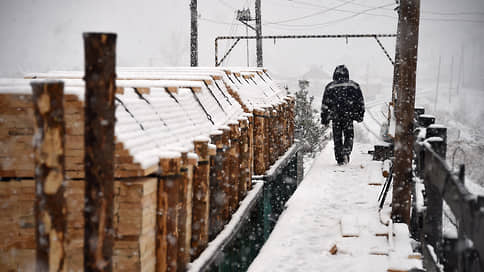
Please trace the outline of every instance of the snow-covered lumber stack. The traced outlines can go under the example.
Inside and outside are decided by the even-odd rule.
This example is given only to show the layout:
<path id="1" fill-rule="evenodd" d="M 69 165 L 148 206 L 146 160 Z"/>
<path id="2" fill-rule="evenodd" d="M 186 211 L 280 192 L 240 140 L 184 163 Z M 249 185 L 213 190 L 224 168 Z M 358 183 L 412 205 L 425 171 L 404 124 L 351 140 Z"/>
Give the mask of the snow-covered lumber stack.
<path id="1" fill-rule="evenodd" d="M 116 89 L 114 174 L 115 178 L 114 212 L 115 240 L 113 251 L 113 269 L 117 271 L 158 270 L 182 270 L 185 265 L 199 255 L 230 219 L 252 185 L 252 174 L 262 174 L 293 144 L 294 99 L 279 88 L 262 68 L 178 68 L 121 68 L 117 70 Z M 1 225 L 19 221 L 18 216 L 27 216 L 29 212 L 12 214 L 7 209 L 16 205 L 17 197 L 25 197 L 20 194 L 5 193 L 15 189 L 19 178 L 30 179 L 30 202 L 18 204 L 29 211 L 33 210 L 35 188 L 32 180 L 34 176 L 33 145 L 34 138 L 32 100 L 30 80 L 58 79 L 64 81 L 65 159 L 67 214 L 66 255 L 67 267 L 75 270 L 83 267 L 84 227 L 83 207 L 84 203 L 84 127 L 89 124 L 84 123 L 84 73 L 79 71 L 53 72 L 32 74 L 21 80 L 0 80 L 0 184 L 5 191 L 0 192 L 0 213 L 12 215 L 1 221 Z M 21 249 L 35 250 L 35 240 L 33 235 L 23 238 L 25 243 L 1 243 L 0 251 L 10 254 Z M 11 224 L 9 232 L 24 236 L 33 231 L 36 222 L 32 218 L 27 231 L 18 224 Z M 0 268 L 6 265 L 2 258 Z M 0 231 L 1 238 L 8 234 Z M 30 243 L 30 248 L 21 246 Z"/>

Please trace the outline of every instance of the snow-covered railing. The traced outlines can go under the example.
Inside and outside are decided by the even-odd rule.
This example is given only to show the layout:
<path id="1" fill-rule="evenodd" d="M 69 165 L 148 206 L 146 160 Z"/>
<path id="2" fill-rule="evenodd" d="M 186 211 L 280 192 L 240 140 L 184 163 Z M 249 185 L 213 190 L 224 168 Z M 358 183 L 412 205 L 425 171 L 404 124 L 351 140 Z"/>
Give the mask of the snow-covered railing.
<path id="1" fill-rule="evenodd" d="M 469 192 L 464 183 L 464 165 L 458 173 L 454 172 L 446 162 L 446 144 L 447 130 L 444 126 L 435 124 L 435 117 L 418 112 L 417 120 L 415 152 L 416 156 L 415 163 L 415 173 L 414 208 L 412 214 L 412 224 L 413 232 L 422 243 L 422 249 L 425 257 L 424 263 L 428 269 L 444 265 L 446 271 L 482 271 L 484 267 L 484 197 L 475 195 Z M 443 200 L 449 206 L 457 222 L 458 237 L 444 237 L 442 224 L 443 210 Z M 424 203 L 419 203 L 422 199 L 422 183 L 425 187 L 424 192 Z"/>

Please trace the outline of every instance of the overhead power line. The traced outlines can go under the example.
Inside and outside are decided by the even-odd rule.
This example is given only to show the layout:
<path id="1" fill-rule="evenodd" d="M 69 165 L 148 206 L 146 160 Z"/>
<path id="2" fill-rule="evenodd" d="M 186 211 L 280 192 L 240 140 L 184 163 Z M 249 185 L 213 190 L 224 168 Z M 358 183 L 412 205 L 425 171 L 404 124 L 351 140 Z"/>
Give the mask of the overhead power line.
<path id="1" fill-rule="evenodd" d="M 341 7 L 355 1 L 356 0 L 352 0 L 336 6 L 327 8 L 327 9 L 310 14 L 304 16 L 288 19 L 275 22 L 269 22 L 265 24 L 275 24 L 288 22 L 300 20 L 316 16 L 321 15 L 325 13 L 329 12 L 333 10 L 336 10 Z"/>

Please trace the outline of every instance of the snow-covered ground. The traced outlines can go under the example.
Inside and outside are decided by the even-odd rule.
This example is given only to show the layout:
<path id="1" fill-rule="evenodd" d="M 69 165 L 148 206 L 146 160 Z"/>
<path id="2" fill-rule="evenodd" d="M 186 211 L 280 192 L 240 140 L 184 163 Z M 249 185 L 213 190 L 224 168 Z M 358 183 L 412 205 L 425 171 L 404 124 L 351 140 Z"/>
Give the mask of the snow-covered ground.
<path id="1" fill-rule="evenodd" d="M 316 159 L 313 166 L 295 193 L 287 203 L 287 208 L 282 214 L 272 234 L 248 270 L 250 271 L 385 271 L 390 267 L 399 268 L 420 267 L 420 261 L 407 259 L 411 252 L 410 241 L 404 230 L 394 244 L 386 238 L 375 234 L 388 233 L 392 227 L 387 227 L 380 222 L 388 220 L 388 207 L 382 211 L 382 215 L 378 214 L 377 199 L 381 187 L 367 184 L 371 181 L 381 182 L 383 178 L 379 174 L 381 162 L 371 161 L 371 156 L 366 152 L 373 147 L 367 144 L 356 144 L 350 164 L 345 166 L 337 166 L 333 154 L 333 146 L 330 142 Z M 341 237 L 348 232 L 346 228 L 360 237 Z M 336 255 L 331 254 L 330 250 L 335 245 L 337 249 Z M 390 194 L 386 200 L 392 199 Z"/>

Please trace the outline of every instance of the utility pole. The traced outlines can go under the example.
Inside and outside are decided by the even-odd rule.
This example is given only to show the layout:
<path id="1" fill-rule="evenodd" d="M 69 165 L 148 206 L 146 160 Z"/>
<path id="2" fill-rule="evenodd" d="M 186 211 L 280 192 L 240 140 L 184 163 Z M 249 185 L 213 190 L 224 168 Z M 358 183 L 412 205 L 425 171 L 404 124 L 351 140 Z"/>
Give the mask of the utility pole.
<path id="1" fill-rule="evenodd" d="M 436 84 L 436 90 L 434 104 L 434 113 L 436 113 L 437 112 L 438 96 L 440 85 L 440 80 L 441 62 L 441 56 L 439 56 L 438 69 L 437 79 Z"/>
<path id="2" fill-rule="evenodd" d="M 399 15 L 399 20 L 398 45 L 400 57 L 397 61 L 399 78 L 398 79 L 396 115 L 395 144 L 395 163 L 394 167 L 395 171 L 393 191 L 392 208 L 392 218 L 394 222 L 401 222 L 410 224 L 411 192 L 412 170 L 413 146 L 413 125 L 415 101 L 416 76 L 418 45 L 419 24 L 420 14 L 420 0 L 403 0 L 400 2 Z"/>
<path id="3" fill-rule="evenodd" d="M 452 96 L 453 79 L 454 73 L 454 56 L 452 56 L 451 61 L 450 74 L 449 91 L 449 104 L 451 104 Z"/>
<path id="4" fill-rule="evenodd" d="M 191 51 L 191 66 L 194 67 L 198 66 L 198 24 L 197 20 L 198 16 L 197 9 L 197 0 L 191 0 L 190 6 L 191 14 L 191 47 L 190 45 Z"/>
<path id="5" fill-rule="evenodd" d="M 459 66 L 457 83 L 456 90 L 456 94 L 459 95 L 461 86 L 463 85 L 462 79 L 464 63 L 464 47 L 462 44 L 461 48 L 460 61 Z"/>
<path id="6" fill-rule="evenodd" d="M 257 66 L 259 67 L 263 67 L 263 61 L 262 42 L 262 38 L 261 40 L 262 34 L 261 11 L 261 0 L 256 0 L 255 3 L 256 23 L 256 46 Z"/>

